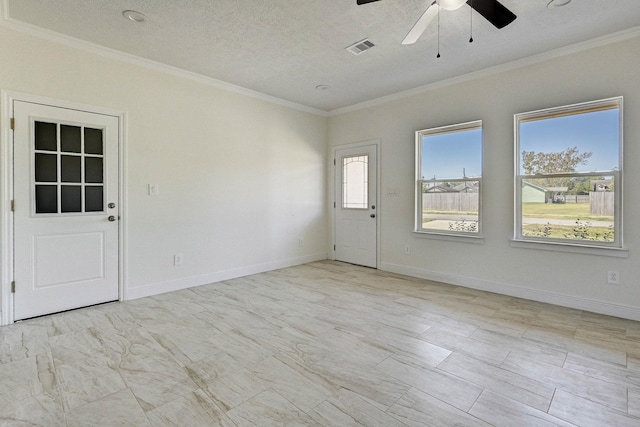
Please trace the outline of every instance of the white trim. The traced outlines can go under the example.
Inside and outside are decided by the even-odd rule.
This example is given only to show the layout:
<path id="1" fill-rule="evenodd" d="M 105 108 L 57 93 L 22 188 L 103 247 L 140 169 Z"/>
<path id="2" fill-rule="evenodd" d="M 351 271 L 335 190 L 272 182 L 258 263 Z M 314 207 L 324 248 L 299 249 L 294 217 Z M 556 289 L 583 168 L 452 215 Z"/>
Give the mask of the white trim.
<path id="1" fill-rule="evenodd" d="M 130 54 L 69 36 L 33 25 L 11 19 L 8 11 L 7 0 L 2 0 L 0 26 L 51 42 L 57 43 L 69 47 L 86 51 L 90 53 L 140 66 L 151 70 L 186 79 L 191 81 L 225 90 L 284 107 L 325 117 L 329 116 L 328 112 L 249 89 L 197 73 Z"/>
<path id="2" fill-rule="evenodd" d="M 13 116 L 13 101 L 20 101 L 100 114 L 118 118 L 119 128 L 119 202 L 120 215 L 119 228 L 119 299 L 123 300 L 126 290 L 127 267 L 125 254 L 127 246 L 127 237 L 126 204 L 127 198 L 126 187 L 126 151 L 127 143 L 126 120 L 127 116 L 125 112 L 108 108 L 7 90 L 0 90 L 0 96 L 1 100 L 0 125 L 1 132 L 0 137 L 0 230 L 1 234 L 0 241 L 0 297 L 1 303 L 0 308 L 0 326 L 13 323 L 13 301 L 10 284 L 13 279 L 13 216 L 10 210 L 10 202 L 13 196 L 13 177 L 14 171 L 12 147 L 13 133 L 10 127 L 10 121 Z"/>
<path id="3" fill-rule="evenodd" d="M 422 231 L 413 231 L 413 237 L 423 239 L 430 239 L 446 241 L 455 242 L 465 243 L 480 244 L 484 244 L 486 238 L 482 235 L 477 235 L 473 236 L 471 235 L 449 234 L 445 232 L 441 232 L 441 233 L 429 231 L 430 232 Z"/>
<path id="4" fill-rule="evenodd" d="M 483 119 L 467 122 L 424 129 L 415 132 L 415 162 L 414 167 L 415 171 L 414 202 L 414 233 L 419 233 L 422 237 L 435 236 L 459 237 L 458 241 L 463 241 L 466 239 L 483 239 L 483 186 L 484 164 L 484 138 Z M 424 199 L 423 186 L 425 182 L 444 182 L 461 181 L 478 181 L 478 212 L 477 233 L 460 231 L 442 230 L 430 228 L 424 228 L 423 224 L 423 207 Z M 425 138 L 475 130 L 480 130 L 480 177 L 445 178 L 437 179 L 434 173 L 434 179 L 426 179 L 422 176 L 423 168 L 423 151 Z"/>
<path id="5" fill-rule="evenodd" d="M 22 92 L 7 90 L 2 90 L 3 93 L 10 97 L 10 101 L 22 101 L 32 103 L 45 105 L 73 110 L 82 111 L 98 114 L 119 117 L 123 116 L 125 113 L 120 110 L 72 101 L 31 94 L 31 93 Z"/>
<path id="6" fill-rule="evenodd" d="M 379 268 L 384 271 L 435 281 L 447 284 L 485 291 L 545 303 L 628 319 L 640 321 L 640 307 L 636 307 L 604 301 L 533 289 L 502 283 L 489 281 L 466 277 L 446 274 L 389 263 L 382 263 Z"/>
<path id="7" fill-rule="evenodd" d="M 510 247 L 560 252 L 585 254 L 589 255 L 604 256 L 623 258 L 629 258 L 629 251 L 624 248 L 597 246 L 590 246 L 573 243 L 547 241 L 519 240 L 512 239 L 510 243 Z"/>
<path id="8" fill-rule="evenodd" d="M 335 163 L 337 150 L 352 149 L 371 146 L 375 146 L 376 150 L 376 225 L 376 266 L 379 266 L 381 262 L 381 222 L 380 218 L 382 205 L 380 184 L 381 180 L 381 139 L 375 139 L 351 143 L 332 146 L 329 158 L 329 171 L 328 176 L 330 180 L 329 191 L 329 208 L 331 209 L 330 216 L 330 232 L 331 238 L 329 252 L 330 255 L 328 259 L 335 260 L 335 250 L 336 240 L 335 236 L 336 232 L 336 211 L 338 203 L 336 199 L 336 169 L 337 165 Z"/>
<path id="9" fill-rule="evenodd" d="M 128 184 L 128 150 L 126 149 L 128 138 L 128 113 L 122 112 L 119 117 L 119 197 L 118 204 L 120 216 L 118 223 L 119 225 L 119 271 L 118 275 L 119 285 L 119 301 L 125 301 L 128 288 L 128 270 L 127 266 L 128 252 Z"/>
<path id="10" fill-rule="evenodd" d="M 13 258 L 13 238 L 12 215 L 10 203 L 13 197 L 13 150 L 11 142 L 13 132 L 10 127 L 10 120 L 12 115 L 11 100 L 7 92 L 1 91 L 0 124 L 0 153 L 0 303 L 0 326 L 12 323 L 13 308 L 11 294 L 11 283 L 13 276 L 12 262 Z"/>
<path id="11" fill-rule="evenodd" d="M 129 287 L 126 300 L 131 300 L 194 287 L 222 281 L 275 270 L 327 259 L 327 253 L 318 253 L 305 256 L 274 261 L 232 269 L 220 271 L 203 275 L 194 276 L 137 287 Z"/>
<path id="12" fill-rule="evenodd" d="M 593 252 L 601 255 L 625 257 L 623 242 L 623 217 L 622 213 L 624 172 L 623 165 L 623 149 L 624 145 L 623 124 L 623 95 L 604 99 L 589 101 L 514 114 L 514 219 L 513 223 L 514 227 L 513 242 L 536 242 L 552 244 L 545 249 L 556 250 L 561 245 L 567 247 L 560 251 L 583 253 L 588 253 L 587 248 L 592 247 L 600 250 L 600 252 Z M 562 178 L 598 176 L 600 175 L 613 176 L 615 186 L 614 195 L 615 199 L 613 220 L 614 242 L 594 241 L 565 238 L 524 236 L 523 231 L 523 184 L 526 179 L 528 184 L 534 185 L 531 180 L 542 178 L 558 177 Z M 549 120 L 561 116 L 572 116 L 591 111 L 601 111 L 605 110 L 618 110 L 618 168 L 606 171 L 580 172 L 568 172 L 552 174 L 538 173 L 525 174 L 521 169 L 521 129 L 523 124 L 535 121 Z M 620 252 L 606 253 L 606 248 L 616 249 Z M 564 146 L 558 144 L 560 150 Z"/>
<path id="13" fill-rule="evenodd" d="M 403 91 L 349 106 L 328 111 L 328 116 L 332 117 L 396 101 L 481 78 L 526 67 L 561 57 L 603 46 L 632 39 L 640 36 L 640 26 L 632 28 L 603 36 L 557 49 L 477 71 L 424 85 L 416 88 Z"/>

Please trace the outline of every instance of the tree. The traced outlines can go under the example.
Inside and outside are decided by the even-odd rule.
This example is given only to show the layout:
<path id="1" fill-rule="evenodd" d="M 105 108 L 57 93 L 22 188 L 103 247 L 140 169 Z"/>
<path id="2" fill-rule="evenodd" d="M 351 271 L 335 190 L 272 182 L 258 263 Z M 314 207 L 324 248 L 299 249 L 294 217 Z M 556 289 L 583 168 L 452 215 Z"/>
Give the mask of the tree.
<path id="1" fill-rule="evenodd" d="M 587 163 L 589 158 L 592 156 L 592 152 L 580 153 L 577 146 L 573 146 L 559 152 L 544 153 L 544 152 L 522 151 L 522 167 L 524 175 L 567 173 L 575 172 L 578 165 Z M 558 178 L 546 178 L 537 180 L 536 184 L 546 187 L 568 187 L 572 178 L 562 177 Z"/>
<path id="2" fill-rule="evenodd" d="M 603 179 L 602 177 L 586 176 L 578 177 L 571 178 L 568 188 L 567 194 L 576 195 L 588 195 L 591 190 L 591 181 L 594 180 Z"/>

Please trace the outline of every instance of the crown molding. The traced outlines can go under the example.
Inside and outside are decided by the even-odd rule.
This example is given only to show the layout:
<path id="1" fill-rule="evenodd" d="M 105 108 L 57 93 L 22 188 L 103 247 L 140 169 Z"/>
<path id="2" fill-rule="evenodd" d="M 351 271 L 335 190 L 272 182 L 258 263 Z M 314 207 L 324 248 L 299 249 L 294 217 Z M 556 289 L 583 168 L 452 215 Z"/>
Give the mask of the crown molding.
<path id="1" fill-rule="evenodd" d="M 82 50 L 105 57 L 125 62 L 159 72 L 182 78 L 284 107 L 324 117 L 331 117 L 368 108 L 403 99 L 435 90 L 481 78 L 508 71 L 514 70 L 602 46 L 640 37 L 640 26 L 577 43 L 572 45 L 458 76 L 344 107 L 327 111 L 300 104 L 189 71 L 176 67 L 154 61 L 65 35 L 11 19 L 9 15 L 8 0 L 1 0 L 0 7 L 0 26 L 51 42 L 55 42 L 66 46 Z"/>
<path id="2" fill-rule="evenodd" d="M 112 59 L 122 61 L 154 71 L 189 80 L 198 83 L 235 93 L 288 108 L 311 114 L 328 117 L 328 112 L 249 89 L 200 74 L 123 52 L 100 45 L 88 42 L 69 36 L 33 25 L 21 22 L 10 18 L 7 0 L 2 0 L 0 7 L 0 27 L 16 31 L 34 37 Z"/>
<path id="3" fill-rule="evenodd" d="M 508 71 L 526 67 L 553 59 L 595 48 L 635 38 L 640 36 L 640 26 L 592 39 L 561 48 L 484 69 L 470 73 L 435 82 L 415 88 L 345 107 L 332 110 L 327 113 L 331 117 L 372 107 L 426 93 L 435 90 Z"/>

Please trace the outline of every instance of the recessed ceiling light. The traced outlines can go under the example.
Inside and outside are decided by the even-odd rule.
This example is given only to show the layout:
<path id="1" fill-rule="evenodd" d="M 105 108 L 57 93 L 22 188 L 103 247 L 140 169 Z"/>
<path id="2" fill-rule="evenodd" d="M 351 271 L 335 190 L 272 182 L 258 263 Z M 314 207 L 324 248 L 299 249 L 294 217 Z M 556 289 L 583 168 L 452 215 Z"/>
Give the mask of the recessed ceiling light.
<path id="1" fill-rule="evenodd" d="M 318 90 L 323 91 L 330 89 L 330 86 L 325 84 L 321 84 L 314 87 Z"/>
<path id="2" fill-rule="evenodd" d="M 125 18 L 133 22 L 138 23 L 142 23 L 146 21 L 147 17 L 143 14 L 139 12 L 131 10 L 127 10 L 122 13 Z"/>
<path id="3" fill-rule="evenodd" d="M 550 0 L 548 4 L 547 3 L 547 8 L 553 8 L 562 7 L 568 5 L 573 0 Z"/>

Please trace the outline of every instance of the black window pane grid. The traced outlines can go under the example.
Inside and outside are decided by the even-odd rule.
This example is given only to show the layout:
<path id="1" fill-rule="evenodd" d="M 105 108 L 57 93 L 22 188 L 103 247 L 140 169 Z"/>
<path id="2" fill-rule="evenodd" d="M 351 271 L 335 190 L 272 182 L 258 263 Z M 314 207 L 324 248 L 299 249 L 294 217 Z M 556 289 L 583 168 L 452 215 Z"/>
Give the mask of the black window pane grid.
<path id="1" fill-rule="evenodd" d="M 61 151 L 66 152 L 81 153 L 81 127 L 68 125 L 60 125 L 60 137 Z"/>
<path id="2" fill-rule="evenodd" d="M 35 205 L 34 210 L 36 214 L 75 214 L 104 212 L 104 153 L 103 130 L 75 125 L 35 121 L 34 126 L 34 195 Z"/>

